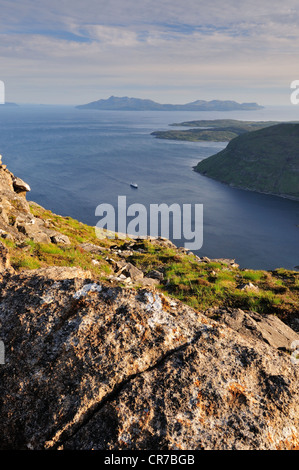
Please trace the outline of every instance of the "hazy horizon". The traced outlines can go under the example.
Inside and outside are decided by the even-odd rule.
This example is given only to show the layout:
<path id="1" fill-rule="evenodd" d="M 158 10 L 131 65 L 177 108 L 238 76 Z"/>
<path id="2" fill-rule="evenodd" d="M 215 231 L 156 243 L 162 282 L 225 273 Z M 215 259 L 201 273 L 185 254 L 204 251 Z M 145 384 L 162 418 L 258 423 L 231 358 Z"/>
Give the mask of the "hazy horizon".
<path id="1" fill-rule="evenodd" d="M 142 97 L 130 95 L 124 95 L 120 96 L 120 95 L 116 96 L 116 95 L 111 94 L 105 96 L 101 98 L 95 98 L 89 102 L 92 102 L 102 100 L 107 100 L 112 97 L 119 98 L 139 99 L 142 100 L 150 100 L 160 104 L 181 105 L 187 104 L 203 99 L 201 98 L 196 98 L 189 101 L 180 102 L 178 101 L 158 101 L 158 99 L 152 98 Z M 48 103 L 36 102 L 38 103 L 30 102 L 13 102 L 5 101 L 8 103 L 21 105 L 36 106 L 60 106 L 58 105 L 67 106 L 76 106 L 82 104 L 87 104 L 86 102 L 82 103 L 75 102 L 66 104 L 60 103 Z M 233 101 L 238 102 L 235 100 L 225 99 L 221 100 L 220 99 L 216 101 Z M 238 101 L 239 104 L 244 103 L 249 103 L 244 101 Z M 215 100 L 211 99 L 209 100 L 202 100 L 207 102 Z M 256 103 L 259 104 L 261 103 Z M 285 105 L 280 105 L 283 106 Z"/>

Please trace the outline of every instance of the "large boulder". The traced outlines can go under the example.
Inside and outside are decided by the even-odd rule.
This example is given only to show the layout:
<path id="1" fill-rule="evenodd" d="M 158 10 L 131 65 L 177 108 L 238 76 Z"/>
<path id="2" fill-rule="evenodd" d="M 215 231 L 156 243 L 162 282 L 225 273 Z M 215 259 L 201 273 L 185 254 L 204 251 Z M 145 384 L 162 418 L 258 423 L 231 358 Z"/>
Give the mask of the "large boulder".
<path id="1" fill-rule="evenodd" d="M 0 337 L 5 346 L 5 364 L 0 365 L 0 394 L 1 398 L 0 449 L 92 449 L 119 450 L 124 449 L 187 450 L 204 449 L 225 450 L 242 449 L 294 449 L 299 444 L 298 427 L 298 366 L 292 362 L 290 354 L 257 335 L 250 334 L 250 328 L 218 321 L 149 289 L 137 290 L 103 285 L 91 278 L 90 273 L 77 269 L 54 267 L 16 274 L 6 273 L 2 277 L 0 305 Z"/>
<path id="2" fill-rule="evenodd" d="M 14 176 L 13 179 L 13 187 L 16 193 L 20 194 L 21 195 L 26 195 L 27 192 L 31 191 L 31 189 L 29 185 L 20 178 Z"/>

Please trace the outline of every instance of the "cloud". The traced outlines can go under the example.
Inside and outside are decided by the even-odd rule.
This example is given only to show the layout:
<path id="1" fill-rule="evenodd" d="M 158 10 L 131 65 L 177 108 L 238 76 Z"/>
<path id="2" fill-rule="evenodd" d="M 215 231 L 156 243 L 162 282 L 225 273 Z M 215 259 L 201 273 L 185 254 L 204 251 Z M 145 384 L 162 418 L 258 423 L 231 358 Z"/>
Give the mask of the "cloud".
<path id="1" fill-rule="evenodd" d="M 297 45 L 299 40 L 297 2 L 293 0 L 265 2 L 254 0 L 244 2 L 229 0 L 224 4 L 218 0 L 210 2 L 198 0 L 114 0 L 105 1 L 101 0 L 52 0 L 50 4 L 42 0 L 17 0 L 13 2 L 2 0 L 1 5 L 0 25 L 1 29 L 0 54 L 2 79 L 7 83 L 7 89 L 17 97 L 21 95 L 21 88 L 26 82 L 27 98 L 35 100 L 37 82 L 41 91 L 44 85 L 45 101 L 47 93 L 51 89 L 51 97 L 56 94 L 58 101 L 64 99 L 66 86 L 74 90 L 77 83 L 76 96 L 82 96 L 81 102 L 115 94 L 117 90 L 140 90 L 146 93 L 159 90 L 160 95 L 170 93 L 171 89 L 182 90 L 190 89 L 190 100 L 205 97 L 196 93 L 196 85 L 200 90 L 209 89 L 213 83 L 219 94 L 217 85 L 221 83 L 224 99 L 233 97 L 225 95 L 225 90 L 243 90 L 245 102 L 247 90 L 257 89 L 257 94 L 270 83 L 274 94 L 276 82 L 278 90 L 285 86 L 287 95 L 289 82 L 296 79 Z M 90 96 L 98 89 L 105 96 Z M 30 78 L 35 85 L 30 91 Z"/>
<path id="2" fill-rule="evenodd" d="M 234 30 L 252 30 L 263 25 L 281 31 L 281 26 L 285 30 L 291 23 L 295 29 L 298 22 L 297 0 L 293 0 L 264 2 L 257 0 L 242 2 L 238 0 L 228 0 L 224 5 L 222 0 L 215 0 L 208 2 L 200 0 L 142 0 L 138 2 L 134 0 L 88 0 L 84 2 L 77 0 L 53 0 L 49 3 L 44 0 L 2 0 L 0 22 L 4 30 L 11 27 L 30 30 L 32 28 L 42 26 L 46 29 L 63 25 L 66 29 L 74 25 L 98 25 L 114 27 L 121 26 L 131 29 L 138 29 L 152 25 L 159 25 L 164 31 L 171 27 L 200 28 L 222 28 Z"/>
<path id="3" fill-rule="evenodd" d="M 130 47 L 138 45 L 138 36 L 136 32 L 123 27 L 115 27 L 100 25 L 86 25 L 84 28 L 85 35 L 92 41 L 97 41 L 103 44 L 119 47 Z M 82 27 L 81 29 L 81 35 L 82 33 Z M 73 29 L 76 31 L 76 28 Z M 79 31 L 79 27 L 77 30 Z"/>

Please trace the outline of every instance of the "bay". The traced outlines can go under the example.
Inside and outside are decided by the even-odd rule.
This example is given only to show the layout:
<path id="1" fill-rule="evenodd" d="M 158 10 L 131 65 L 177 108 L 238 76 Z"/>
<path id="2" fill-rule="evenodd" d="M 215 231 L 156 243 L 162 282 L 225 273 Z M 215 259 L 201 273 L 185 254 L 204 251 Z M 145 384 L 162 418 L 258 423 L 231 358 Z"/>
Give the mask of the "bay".
<path id="1" fill-rule="evenodd" d="M 191 120 L 224 118 L 250 120 L 298 120 L 298 107 L 269 107 L 256 111 L 222 112 L 144 112 L 80 110 L 70 106 L 21 106 L 12 108 L 0 107 L 0 151 L 4 162 L 13 173 L 25 180 L 32 188 L 26 199 L 33 200 L 60 215 L 68 215 L 90 225 L 95 225 L 99 221 L 94 212 L 99 204 L 108 203 L 117 208 L 117 196 L 126 196 L 128 205 L 139 202 L 149 209 L 150 204 L 203 204 L 203 246 L 196 254 L 213 258 L 233 258 L 242 267 L 252 269 L 274 269 L 280 267 L 292 269 L 299 264 L 299 202 L 229 187 L 194 172 L 192 168 L 199 161 L 223 149 L 228 143 L 167 141 L 157 139 L 150 135 L 152 131 L 168 129 L 171 123 Z M 138 183 L 138 191 L 129 186 L 132 181 Z M 179 246 L 184 245 L 184 240 L 173 240 Z"/>

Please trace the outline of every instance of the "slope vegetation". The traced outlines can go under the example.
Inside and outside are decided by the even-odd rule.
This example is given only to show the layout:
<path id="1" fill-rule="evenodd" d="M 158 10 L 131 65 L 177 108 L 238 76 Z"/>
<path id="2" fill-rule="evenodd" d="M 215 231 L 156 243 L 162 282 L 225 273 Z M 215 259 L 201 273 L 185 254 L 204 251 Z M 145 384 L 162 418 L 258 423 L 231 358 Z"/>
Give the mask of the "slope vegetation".
<path id="1" fill-rule="evenodd" d="M 236 187 L 267 193 L 299 200 L 299 124 L 291 123 L 283 123 L 243 134 L 229 142 L 226 148 L 218 153 L 198 163 L 194 169 L 199 173 Z"/>

